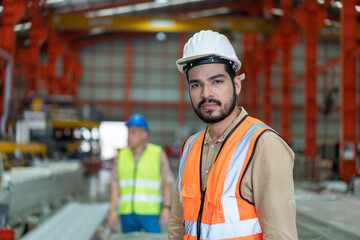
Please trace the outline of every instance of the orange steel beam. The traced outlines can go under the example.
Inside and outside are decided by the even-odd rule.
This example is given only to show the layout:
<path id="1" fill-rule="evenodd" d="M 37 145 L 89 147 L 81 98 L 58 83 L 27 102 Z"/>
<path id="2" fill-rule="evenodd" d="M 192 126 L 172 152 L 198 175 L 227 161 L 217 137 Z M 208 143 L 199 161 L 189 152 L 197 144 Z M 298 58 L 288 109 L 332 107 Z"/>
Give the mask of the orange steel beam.
<path id="1" fill-rule="evenodd" d="M 14 58 L 15 56 L 15 48 L 16 40 L 14 31 L 14 27 L 18 21 L 22 18 L 25 13 L 26 9 L 26 1 L 8 0 L 3 0 L 2 3 L 3 7 L 2 18 L 0 28 L 0 48 L 4 50 Z M 0 114 L 2 117 L 4 110 L 4 104 L 5 90 L 4 86 L 5 82 L 4 83 L 5 77 L 5 68 L 0 68 L 0 86 L 2 86 L 3 92 L 0 92 Z M 11 89 L 13 89 L 11 85 Z M 2 66 L 1 62 L 0 63 Z"/>
<path id="2" fill-rule="evenodd" d="M 124 118 L 128 120 L 131 114 L 131 101 L 132 81 L 132 40 L 131 36 L 126 38 L 125 61 L 125 78 L 124 99 L 125 103 L 124 110 Z"/>
<path id="3" fill-rule="evenodd" d="M 179 99 L 178 112 L 179 116 L 178 121 L 179 126 L 183 126 L 185 122 L 185 91 L 187 84 L 187 80 L 182 73 L 178 72 L 178 78 L 179 84 L 178 82 L 179 90 Z M 186 34 L 184 33 L 180 33 L 179 40 L 179 58 L 181 58 L 182 57 L 183 47 L 185 45 L 186 41 Z"/>
<path id="4" fill-rule="evenodd" d="M 305 125 L 304 134 L 305 150 L 304 152 L 306 157 L 313 159 L 315 158 L 317 153 L 316 142 L 316 134 L 317 112 L 316 95 L 317 79 L 316 75 L 317 43 L 317 33 L 327 15 L 324 9 L 320 9 L 317 2 L 309 0 L 301 3 L 296 10 L 295 15 L 296 19 L 300 26 L 304 29 L 305 35 L 305 110 Z"/>
<path id="5" fill-rule="evenodd" d="M 340 11 L 341 27 L 340 45 L 341 53 L 341 94 L 340 117 L 340 176 L 343 181 L 348 181 L 350 177 L 356 173 L 357 138 L 356 137 L 357 132 L 356 125 L 356 59 L 353 53 L 357 48 L 356 30 L 357 26 L 357 14 L 355 7 L 358 1 L 356 0 L 349 0 L 347 1 L 342 1 L 343 6 Z"/>

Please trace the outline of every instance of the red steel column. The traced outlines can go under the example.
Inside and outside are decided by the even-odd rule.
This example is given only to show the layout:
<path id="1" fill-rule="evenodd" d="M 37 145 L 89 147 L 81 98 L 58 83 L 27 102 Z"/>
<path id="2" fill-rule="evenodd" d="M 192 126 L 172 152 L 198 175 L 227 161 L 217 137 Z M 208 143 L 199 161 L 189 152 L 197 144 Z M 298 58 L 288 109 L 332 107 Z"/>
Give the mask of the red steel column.
<path id="1" fill-rule="evenodd" d="M 46 84 L 49 95 L 57 94 L 60 93 L 60 84 L 59 79 L 56 78 L 56 62 L 58 58 L 62 55 L 65 49 L 64 45 L 61 43 L 59 37 L 58 37 L 56 32 L 51 32 L 49 36 L 48 43 L 48 58 L 47 75 L 48 79 L 46 79 L 47 83 L 48 84 Z"/>
<path id="2" fill-rule="evenodd" d="M 75 56 L 76 56 L 73 60 L 73 70 L 72 75 L 70 81 L 70 94 L 76 98 L 77 94 L 77 91 L 78 81 L 81 76 L 83 72 L 83 69 L 81 63 L 79 59 L 79 46 L 77 46 L 73 48 L 74 57 Z"/>
<path id="3" fill-rule="evenodd" d="M 69 86 L 71 77 L 72 77 L 74 64 L 74 60 L 75 56 L 73 55 L 72 50 L 71 50 L 67 48 L 64 53 L 63 58 L 63 74 L 61 79 L 60 88 L 60 93 L 65 95 L 69 94 L 71 89 L 70 88 Z"/>
<path id="4" fill-rule="evenodd" d="M 316 61 L 317 57 L 317 36 L 318 30 L 323 24 L 323 22 L 326 17 L 326 13 L 324 9 L 319 9 L 319 4 L 315 1 L 309 0 L 302 3 L 296 10 L 296 19 L 299 24 L 305 31 L 305 46 L 306 50 L 305 59 L 305 124 L 304 128 L 305 156 L 310 159 L 314 159 L 317 155 L 316 142 L 317 108 L 316 98 L 317 76 L 317 65 Z"/>
<path id="5" fill-rule="evenodd" d="M 355 9 L 355 4 L 359 1 L 355 0 L 348 0 L 346 1 L 342 1 L 343 7 L 342 7 L 340 16 L 341 20 L 341 34 L 340 38 L 341 56 L 341 94 L 340 117 L 341 115 L 340 124 L 340 176 L 343 181 L 347 181 L 356 171 L 356 156 L 357 150 L 356 133 L 357 133 L 356 124 L 356 60 L 354 52 L 355 52 L 357 45 L 356 33 L 357 31 L 357 13 Z"/>
<path id="6" fill-rule="evenodd" d="M 126 41 L 125 58 L 126 58 L 125 63 L 125 89 L 124 97 L 125 95 L 124 102 L 124 120 L 126 120 L 130 117 L 131 113 L 131 101 L 132 81 L 131 83 L 132 75 L 132 37 L 126 37 Z"/>
<path id="7" fill-rule="evenodd" d="M 290 94 L 289 96 L 290 88 L 290 63 L 291 59 L 290 57 L 290 53 L 292 46 L 296 43 L 297 39 L 297 33 L 294 32 L 292 28 L 291 17 L 291 4 L 292 4 L 290 0 L 283 0 L 282 2 L 284 15 L 281 23 L 278 30 L 274 35 L 274 39 L 276 43 L 282 51 L 282 70 L 281 77 L 282 75 L 281 86 L 281 107 L 280 105 L 281 113 L 281 127 L 280 132 L 283 138 L 290 142 L 291 142 L 290 135 L 290 127 L 291 129 L 290 120 Z"/>
<path id="8" fill-rule="evenodd" d="M 14 29 L 15 24 L 18 22 L 25 13 L 26 9 L 26 2 L 21 2 L 14 0 L 2 0 L 3 6 L 2 18 L 0 28 L 0 47 L 4 50 L 9 54 L 15 58 L 15 45 L 16 43 Z M 0 115 L 2 115 L 4 111 L 4 98 L 5 94 L 0 92 Z M 0 69 L 0 85 L 4 90 L 5 69 Z"/>
<path id="9" fill-rule="evenodd" d="M 255 53 L 257 46 L 257 35 L 253 33 L 250 37 L 251 41 L 251 52 L 252 52 L 250 60 L 250 65 L 251 63 L 250 70 L 251 73 L 250 78 L 251 76 L 250 82 L 251 80 L 250 88 L 251 96 L 250 101 L 251 101 L 250 105 L 251 113 L 253 116 L 258 117 L 257 114 L 257 104 L 258 100 L 257 87 L 258 78 L 257 80 L 258 75 L 259 67 L 258 69 L 257 62 L 256 53 Z"/>
<path id="10" fill-rule="evenodd" d="M 245 109 L 251 114 L 252 113 L 250 103 L 251 94 L 250 96 L 251 82 L 252 78 L 250 69 L 249 64 L 250 66 L 250 37 L 248 34 L 244 34 L 243 37 L 243 44 L 244 60 L 242 64 L 242 67 L 245 74 L 245 79 L 242 83 L 242 92 L 241 90 L 242 98 L 242 104 Z"/>
<path id="11" fill-rule="evenodd" d="M 182 73 L 179 72 L 178 74 L 179 78 L 178 81 L 179 93 L 178 112 L 179 116 L 178 117 L 178 122 L 179 126 L 183 126 L 185 121 L 185 90 L 187 85 L 186 81 L 187 81 Z M 184 33 L 180 33 L 179 38 L 179 58 L 182 58 L 183 48 L 186 42 L 186 34 Z"/>
<path id="12" fill-rule="evenodd" d="M 265 40 L 263 54 L 263 63 L 264 73 L 263 71 L 264 77 L 264 86 L 263 95 L 264 93 L 263 99 L 264 103 L 263 104 L 263 109 L 264 117 L 263 119 L 265 123 L 271 125 L 271 66 L 276 57 L 276 53 L 273 49 L 269 40 Z"/>
<path id="13" fill-rule="evenodd" d="M 46 38 L 48 33 L 48 29 L 44 24 L 44 19 L 41 17 L 40 12 L 39 0 L 34 0 L 30 9 L 31 19 L 31 24 L 32 22 L 31 28 L 29 32 L 30 43 L 29 50 L 28 75 L 28 91 L 37 92 L 40 78 L 40 48 Z"/>

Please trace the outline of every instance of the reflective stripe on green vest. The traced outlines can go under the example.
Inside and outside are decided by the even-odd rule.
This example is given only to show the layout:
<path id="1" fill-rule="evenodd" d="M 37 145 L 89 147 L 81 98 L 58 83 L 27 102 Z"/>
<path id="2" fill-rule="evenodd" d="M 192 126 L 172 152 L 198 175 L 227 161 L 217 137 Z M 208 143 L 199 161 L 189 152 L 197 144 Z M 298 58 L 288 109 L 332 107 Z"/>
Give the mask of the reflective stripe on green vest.
<path id="1" fill-rule="evenodd" d="M 118 165 L 119 187 L 120 198 L 119 209 L 119 214 L 129 214 L 134 213 L 144 215 L 156 215 L 160 214 L 162 197 L 161 194 L 161 170 L 160 166 L 161 152 L 162 150 L 160 146 L 148 143 L 137 164 L 135 165 L 134 157 L 132 150 L 128 147 L 120 151 L 118 157 Z"/>

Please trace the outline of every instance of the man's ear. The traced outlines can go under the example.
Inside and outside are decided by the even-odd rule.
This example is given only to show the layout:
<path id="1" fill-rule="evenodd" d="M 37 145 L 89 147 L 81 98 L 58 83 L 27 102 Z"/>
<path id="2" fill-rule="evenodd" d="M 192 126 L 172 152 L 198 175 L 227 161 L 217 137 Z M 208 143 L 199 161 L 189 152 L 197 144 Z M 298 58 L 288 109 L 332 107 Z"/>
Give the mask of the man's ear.
<path id="1" fill-rule="evenodd" d="M 241 80 L 239 76 L 237 76 L 234 78 L 234 82 L 236 95 L 239 95 L 241 91 Z"/>

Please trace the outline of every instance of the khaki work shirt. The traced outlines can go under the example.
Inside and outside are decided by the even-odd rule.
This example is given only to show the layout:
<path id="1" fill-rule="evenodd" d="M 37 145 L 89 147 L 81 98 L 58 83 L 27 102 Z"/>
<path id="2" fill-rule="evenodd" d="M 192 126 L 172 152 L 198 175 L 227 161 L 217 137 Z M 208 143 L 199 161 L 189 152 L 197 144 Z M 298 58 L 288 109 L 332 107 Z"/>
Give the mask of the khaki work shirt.
<path id="1" fill-rule="evenodd" d="M 259 138 L 253 158 L 244 176 L 241 187 L 242 196 L 251 202 L 255 204 L 256 210 L 263 233 L 263 239 L 268 240 L 297 240 L 296 217 L 296 210 L 294 196 L 293 171 L 294 163 L 294 153 L 284 140 L 273 132 L 267 131 Z M 211 132 L 207 130 L 203 148 L 202 176 L 203 189 L 205 189 L 209 173 L 222 144 L 228 134 L 248 113 L 241 107 L 240 114 L 228 127 L 219 139 L 211 143 Z M 183 213 L 179 198 L 178 185 L 176 184 L 170 217 L 168 239 L 171 240 L 181 240 L 185 234 L 185 230 L 183 226 Z"/>

